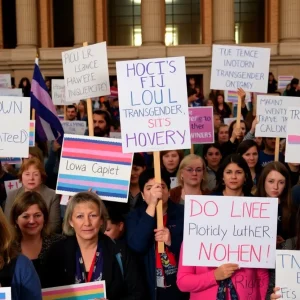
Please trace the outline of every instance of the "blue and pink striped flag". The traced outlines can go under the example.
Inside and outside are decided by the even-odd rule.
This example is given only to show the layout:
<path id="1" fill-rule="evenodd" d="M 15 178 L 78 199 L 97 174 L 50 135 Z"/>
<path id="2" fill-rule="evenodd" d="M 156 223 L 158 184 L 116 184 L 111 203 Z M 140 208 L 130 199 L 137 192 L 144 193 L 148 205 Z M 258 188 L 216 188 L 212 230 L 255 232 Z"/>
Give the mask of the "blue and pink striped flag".
<path id="1" fill-rule="evenodd" d="M 55 107 L 49 94 L 44 80 L 38 65 L 38 60 L 36 60 L 35 65 L 31 87 L 31 103 L 32 107 L 36 112 L 36 135 L 40 141 L 46 141 L 57 140 L 61 145 L 63 138 L 64 132 L 60 121 L 57 115 Z"/>

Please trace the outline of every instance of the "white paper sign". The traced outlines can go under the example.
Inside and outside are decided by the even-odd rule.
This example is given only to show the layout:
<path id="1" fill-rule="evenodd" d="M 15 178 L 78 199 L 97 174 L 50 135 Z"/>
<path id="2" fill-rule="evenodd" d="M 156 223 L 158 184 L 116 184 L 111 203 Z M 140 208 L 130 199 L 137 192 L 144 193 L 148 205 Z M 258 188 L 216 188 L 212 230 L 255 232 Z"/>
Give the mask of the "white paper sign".
<path id="1" fill-rule="evenodd" d="M 66 94 L 66 102 L 75 102 L 78 100 L 109 95 L 110 93 L 110 88 L 107 57 L 106 42 L 93 45 L 74 49 L 66 52 L 62 52 L 62 56 L 64 75 Z"/>
<path id="2" fill-rule="evenodd" d="M 287 118 L 288 116 L 287 127 L 286 143 L 285 154 L 285 162 L 296 163 L 300 163 L 300 154 L 299 156 L 300 150 L 300 107 L 289 107 L 287 111 Z"/>
<path id="3" fill-rule="evenodd" d="M 235 121 L 236 121 L 237 118 L 235 117 L 231 118 L 224 118 L 223 121 L 224 119 L 224 124 L 228 125 L 229 127 L 231 123 Z M 241 114 L 241 120 L 243 120 L 243 116 Z"/>
<path id="4" fill-rule="evenodd" d="M 212 65 L 211 72 L 211 83 L 210 88 L 217 90 L 231 90 L 235 91 L 239 88 L 243 88 L 245 91 L 252 92 L 267 92 L 269 71 L 270 55 L 270 49 L 268 48 L 245 47 L 239 46 L 217 45 L 213 45 Z"/>
<path id="5" fill-rule="evenodd" d="M 0 298 L 1 299 L 5 300 L 9 300 L 13 299 L 11 297 L 11 288 L 9 287 L 0 287 L 0 294 L 2 298 Z"/>
<path id="6" fill-rule="evenodd" d="M 114 138 L 121 139 L 121 132 L 110 132 L 109 135 L 110 138 Z"/>
<path id="7" fill-rule="evenodd" d="M 61 121 L 61 123 L 63 127 L 65 134 L 71 134 L 80 135 L 84 135 L 87 128 L 86 121 Z"/>
<path id="8" fill-rule="evenodd" d="M 8 96 L 23 97 L 23 93 L 21 88 L 9 89 L 11 88 L 0 88 L 0 96 Z"/>
<path id="9" fill-rule="evenodd" d="M 278 199 L 273 198 L 255 197 L 236 197 L 214 196 L 185 196 L 185 203 L 184 231 L 183 254 L 183 266 L 204 266 L 217 267 L 226 263 L 237 263 L 240 267 L 257 268 L 275 268 L 275 262 L 276 241 L 277 229 L 277 219 Z"/>
<path id="10" fill-rule="evenodd" d="M 10 88 L 11 86 L 11 75 L 9 74 L 0 74 L 0 87 L 3 88 Z"/>
<path id="11" fill-rule="evenodd" d="M 285 138 L 287 133 L 286 129 L 288 116 L 287 111 L 288 107 L 293 106 L 300 106 L 300 99 L 297 97 L 291 97 L 264 95 L 257 95 L 257 112 L 258 124 L 256 125 L 255 136 L 260 137 L 271 137 L 275 138 L 277 137 L 281 138 Z"/>
<path id="12" fill-rule="evenodd" d="M 29 153 L 29 138 L 30 116 L 30 97 L 0 97 L 0 157 L 16 157 L 27 158 Z"/>
<path id="13" fill-rule="evenodd" d="M 191 144 L 188 105 L 187 101 L 186 86 L 185 57 L 172 57 L 170 58 L 160 58 L 140 60 L 120 61 L 116 63 L 117 71 L 119 100 L 122 135 L 122 146 L 125 153 L 186 149 L 191 148 Z"/>
<path id="14" fill-rule="evenodd" d="M 52 91 L 52 100 L 54 105 L 65 105 L 66 101 L 65 100 L 65 83 L 64 79 L 52 79 L 51 89 Z"/>
<path id="15" fill-rule="evenodd" d="M 16 190 L 22 187 L 22 183 L 18 180 L 11 180 L 9 181 L 5 181 L 4 184 L 5 185 L 5 189 L 7 193 L 11 191 Z"/>
<path id="16" fill-rule="evenodd" d="M 280 293 L 282 299 L 300 299 L 300 251 L 284 250 L 276 250 L 276 282 L 275 286 L 280 287 L 279 295 Z"/>

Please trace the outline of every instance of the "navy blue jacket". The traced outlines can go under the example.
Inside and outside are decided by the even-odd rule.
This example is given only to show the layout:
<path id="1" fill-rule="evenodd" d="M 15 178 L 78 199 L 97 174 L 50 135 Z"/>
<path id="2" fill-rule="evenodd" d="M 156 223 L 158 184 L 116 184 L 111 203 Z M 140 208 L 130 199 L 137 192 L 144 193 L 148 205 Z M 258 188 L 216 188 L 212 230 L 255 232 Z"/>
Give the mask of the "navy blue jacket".
<path id="1" fill-rule="evenodd" d="M 144 269 L 146 273 L 147 281 L 150 291 L 151 299 L 156 300 L 156 263 L 155 248 L 154 231 L 157 227 L 156 222 L 156 218 L 150 216 L 146 213 L 147 205 L 145 202 L 143 204 L 128 214 L 126 222 L 127 235 L 126 235 L 128 246 L 135 252 L 139 254 L 143 261 Z M 180 249 L 183 238 L 184 207 L 183 205 L 176 204 L 169 200 L 168 203 L 167 216 L 167 227 L 171 234 L 171 245 L 168 249 L 175 255 L 177 263 L 179 260 Z M 175 281 L 173 285 L 177 285 Z"/>

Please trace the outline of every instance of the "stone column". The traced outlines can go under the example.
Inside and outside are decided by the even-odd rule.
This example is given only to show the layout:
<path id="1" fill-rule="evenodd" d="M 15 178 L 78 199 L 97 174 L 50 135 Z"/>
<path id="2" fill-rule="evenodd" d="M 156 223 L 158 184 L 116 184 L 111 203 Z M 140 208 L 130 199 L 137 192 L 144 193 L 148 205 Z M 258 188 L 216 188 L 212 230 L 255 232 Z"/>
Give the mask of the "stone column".
<path id="1" fill-rule="evenodd" d="M 280 42 L 290 42 L 299 41 L 300 39 L 300 1 L 298 0 L 281 0 L 280 3 Z"/>
<path id="2" fill-rule="evenodd" d="M 107 40 L 107 0 L 96 0 L 95 4 L 96 18 L 96 41 L 98 42 L 102 42 L 106 40 Z"/>
<path id="3" fill-rule="evenodd" d="M 213 18 L 212 11 L 212 1 L 214 0 L 198 0 L 201 2 L 200 8 L 201 20 L 202 40 L 202 44 L 212 44 L 212 22 Z"/>
<path id="4" fill-rule="evenodd" d="M 94 0 L 74 0 L 74 40 L 75 46 L 82 46 L 83 42 L 88 42 L 88 44 L 95 44 L 95 17 L 94 4 Z"/>
<path id="5" fill-rule="evenodd" d="M 4 48 L 3 47 L 4 42 L 3 39 L 3 27 L 2 23 L 3 25 L 2 12 L 2 1 L 0 1 L 0 49 Z"/>
<path id="6" fill-rule="evenodd" d="M 165 45 L 165 0 L 141 0 L 141 6 L 142 40 L 142 46 L 157 45 Z"/>
<path id="7" fill-rule="evenodd" d="M 39 10 L 40 16 L 39 20 L 40 34 L 40 40 L 41 48 L 47 48 L 52 46 L 51 41 L 51 34 L 52 36 L 51 29 L 51 24 L 52 26 L 51 17 L 52 17 L 51 12 L 52 12 L 51 7 L 53 4 L 51 0 L 40 0 Z"/>
<path id="8" fill-rule="evenodd" d="M 37 12 L 37 0 L 16 0 L 16 12 L 17 34 L 17 48 L 28 48 L 37 47 L 38 43 Z"/>
<path id="9" fill-rule="evenodd" d="M 235 32 L 234 9 L 234 0 L 213 0 L 213 43 L 220 44 L 235 44 Z"/>

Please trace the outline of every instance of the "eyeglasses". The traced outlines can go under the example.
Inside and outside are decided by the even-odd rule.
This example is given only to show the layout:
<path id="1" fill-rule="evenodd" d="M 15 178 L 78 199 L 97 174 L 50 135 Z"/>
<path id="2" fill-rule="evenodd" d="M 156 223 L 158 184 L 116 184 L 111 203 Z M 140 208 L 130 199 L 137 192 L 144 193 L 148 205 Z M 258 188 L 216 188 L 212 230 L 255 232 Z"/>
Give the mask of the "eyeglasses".
<path id="1" fill-rule="evenodd" d="M 185 168 L 186 171 L 190 173 L 196 172 L 197 173 L 201 173 L 203 170 L 203 168 L 198 167 L 200 168 L 195 168 L 195 169 L 190 167 L 189 168 Z"/>

